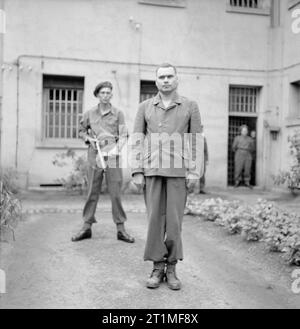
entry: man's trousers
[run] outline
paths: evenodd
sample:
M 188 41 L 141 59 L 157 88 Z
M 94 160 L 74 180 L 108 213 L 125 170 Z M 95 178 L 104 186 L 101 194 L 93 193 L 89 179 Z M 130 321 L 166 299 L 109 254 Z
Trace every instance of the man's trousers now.
M 173 177 L 152 176 L 148 177 L 145 177 L 146 182 L 144 192 L 148 218 L 148 231 L 146 244 L 145 248 L 144 259 L 155 262 L 167 261 L 169 263 L 175 263 L 179 260 L 183 259 L 182 241 L 181 236 L 182 222 L 187 196 L 186 181 L 184 177 Z
M 243 150 L 238 149 L 235 153 L 235 182 L 240 182 L 241 180 L 241 176 L 244 169 L 244 179 L 245 183 L 249 183 L 251 178 L 252 154 L 249 151 Z
M 122 168 L 107 168 L 105 173 L 106 177 L 106 181 L 112 204 L 112 213 L 114 222 L 118 225 L 123 223 L 127 220 L 126 215 L 122 205 L 121 198 L 122 176 Z M 103 169 L 90 167 L 88 175 L 88 195 L 86 203 L 84 207 L 83 214 L 83 219 L 85 223 L 91 224 L 96 222 L 95 215 L 101 189 L 103 179 L 104 171 Z

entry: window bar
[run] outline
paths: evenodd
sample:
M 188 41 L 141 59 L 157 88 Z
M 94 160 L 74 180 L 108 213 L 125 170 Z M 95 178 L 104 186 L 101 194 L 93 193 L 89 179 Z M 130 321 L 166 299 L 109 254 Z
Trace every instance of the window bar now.
M 80 103 L 81 101 L 80 106 L 81 104 L 80 109 L 81 111 L 79 111 L 79 107 L 76 114 L 76 138 L 79 138 L 79 121 L 82 117 L 82 109 L 83 96 L 83 92 L 82 90 L 78 91 L 80 92 L 80 98 L 78 94 L 78 96 L 80 99 Z
M 70 124 L 69 130 L 70 134 L 70 138 L 73 138 L 73 116 L 74 110 L 73 106 L 71 106 L 71 110 L 69 119 L 70 121 L 69 120 Z M 77 92 L 75 91 L 73 90 L 73 92 Z
M 48 138 L 49 136 L 49 131 L 48 133 L 49 127 L 49 110 L 50 96 L 49 89 L 46 89 L 44 92 L 44 107 L 45 111 L 44 126 L 44 138 Z
M 55 137 L 61 138 L 62 137 L 61 135 L 62 119 L 61 121 L 62 113 L 61 105 L 62 95 L 62 89 L 59 89 L 59 123 L 58 136 Z
M 53 96 L 52 117 L 52 125 L 53 123 L 52 130 L 52 138 L 55 138 L 55 134 L 56 118 L 55 116 L 56 112 L 56 90 L 54 87 L 53 92 Z

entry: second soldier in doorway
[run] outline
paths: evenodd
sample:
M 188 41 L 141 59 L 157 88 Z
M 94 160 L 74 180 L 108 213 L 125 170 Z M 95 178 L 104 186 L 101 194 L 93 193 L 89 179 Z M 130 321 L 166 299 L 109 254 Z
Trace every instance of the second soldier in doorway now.
M 242 178 L 243 173 L 245 187 L 253 188 L 250 184 L 251 177 L 252 155 L 253 157 L 254 144 L 253 140 L 248 134 L 248 129 L 247 125 L 242 125 L 240 128 L 240 135 L 236 136 L 234 140 L 232 148 L 235 153 L 234 164 L 235 187 L 238 187 L 240 185 Z
M 107 81 L 97 85 L 94 91 L 94 96 L 99 99 L 99 104 L 88 111 L 84 113 L 82 121 L 80 123 L 80 135 L 89 146 L 88 151 L 89 172 L 88 175 L 88 196 L 83 211 L 83 218 L 84 224 L 80 231 L 72 237 L 72 241 L 78 241 L 92 237 L 92 224 L 96 223 L 95 214 L 100 193 L 104 174 L 105 172 L 107 186 L 110 196 L 112 204 L 112 211 L 113 219 L 117 229 L 117 239 L 133 244 L 134 240 L 126 231 L 124 225 L 127 218 L 121 202 L 122 170 L 120 166 L 120 150 L 127 140 L 128 132 L 125 123 L 123 112 L 114 107 L 110 102 L 112 97 L 112 91 L 113 87 L 111 83 Z M 95 137 L 99 142 L 100 150 L 103 156 L 102 159 L 106 161 L 102 164 L 99 160 L 100 156 L 95 143 Z

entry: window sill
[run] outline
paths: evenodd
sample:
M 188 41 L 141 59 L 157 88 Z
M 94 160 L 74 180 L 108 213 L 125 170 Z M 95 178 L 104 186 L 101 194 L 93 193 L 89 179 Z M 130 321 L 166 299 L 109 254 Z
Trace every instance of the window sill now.
M 163 0 L 138 0 L 138 3 L 148 5 L 160 6 L 169 7 L 185 8 L 186 6 L 186 0 L 167 0 L 169 1 Z
M 59 140 L 53 140 L 50 139 L 38 142 L 37 142 L 35 147 L 38 149 L 65 149 L 69 148 L 82 149 L 86 149 L 87 147 L 82 140 L 63 140 L 65 139 Z
M 270 14 L 270 9 L 268 8 L 264 9 L 252 8 L 234 7 L 236 6 L 227 5 L 226 11 L 230 13 L 250 14 L 257 15 L 269 16 Z
M 290 118 L 286 118 L 285 123 L 286 127 L 299 127 L 300 125 L 300 118 L 298 117 L 288 117 Z

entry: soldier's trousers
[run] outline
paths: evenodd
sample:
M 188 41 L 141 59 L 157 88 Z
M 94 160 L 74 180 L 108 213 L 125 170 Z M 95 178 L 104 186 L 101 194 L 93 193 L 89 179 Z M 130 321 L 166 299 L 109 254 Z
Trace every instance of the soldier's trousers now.
M 106 181 L 111 200 L 112 206 L 112 213 L 114 222 L 118 225 L 124 223 L 126 220 L 126 214 L 123 208 L 121 200 L 122 173 L 122 168 L 107 168 L 105 175 L 106 175 Z M 104 171 L 103 169 L 90 167 L 89 169 L 88 178 L 89 182 L 88 185 L 88 195 L 87 200 L 84 207 L 83 214 L 83 219 L 85 223 L 91 224 L 96 222 L 95 214 L 100 193 L 103 179 Z
M 244 170 L 244 179 L 245 183 L 249 183 L 251 178 L 251 174 L 252 156 L 250 152 L 245 150 L 238 149 L 235 153 L 235 180 L 236 182 L 240 182 L 242 173 Z
M 187 195 L 186 182 L 184 177 L 175 178 L 171 177 L 152 176 L 150 177 L 145 177 L 146 182 L 144 191 L 148 220 L 148 231 L 144 256 L 144 260 L 147 260 L 157 262 L 167 261 L 169 263 L 175 263 L 179 260 L 183 260 L 183 254 L 181 234 L 182 224 Z

